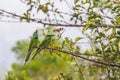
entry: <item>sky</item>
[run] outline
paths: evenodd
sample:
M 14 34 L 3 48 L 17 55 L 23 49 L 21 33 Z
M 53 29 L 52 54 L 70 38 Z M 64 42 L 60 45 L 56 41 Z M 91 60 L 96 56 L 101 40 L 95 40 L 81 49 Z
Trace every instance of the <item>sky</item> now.
M 11 64 L 16 61 L 15 53 L 11 51 L 12 47 L 15 45 L 18 40 L 20 40 L 29 39 L 29 38 L 35 30 L 41 27 L 39 24 L 33 23 L 12 23 L 4 22 L 0 22 L 0 41 L 1 39 L 0 44 L 0 78 L 3 78 L 9 69 L 10 71 L 11 69 Z M 25 13 L 25 11 L 27 7 L 25 4 L 20 2 L 20 0 L 10 0 L 10 2 L 7 1 L 9 0 L 0 0 L 0 9 L 1 9 L 11 12 L 18 14 L 22 14 L 24 11 Z M 82 35 L 78 29 L 79 28 L 64 28 L 66 29 L 64 34 L 63 37 L 64 37 L 68 36 L 66 37 L 76 38 L 74 37 L 82 36 Z
M 12 48 L 18 40 L 29 39 L 29 37 L 32 33 L 33 32 L 37 29 L 38 29 L 38 25 L 37 25 L 34 23 L 14 23 L 0 22 L 0 40 L 1 38 L 0 45 L 0 78 L 2 78 L 6 75 L 4 74 L 7 74 L 7 71 L 11 69 L 11 64 L 16 61 L 15 55 L 16 54 L 11 51 Z M 26 5 L 20 2 L 20 0 L 11 0 L 9 3 L 8 0 L 0 0 L 0 9 L 7 10 L 5 11 L 13 12 L 18 14 L 22 14 L 26 9 Z

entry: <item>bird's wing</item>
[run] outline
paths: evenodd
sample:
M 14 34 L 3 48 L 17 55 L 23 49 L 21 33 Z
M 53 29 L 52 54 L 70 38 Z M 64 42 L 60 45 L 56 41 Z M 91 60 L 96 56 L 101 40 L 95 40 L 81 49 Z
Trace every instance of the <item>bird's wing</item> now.
M 47 41 L 47 39 L 44 39 L 39 46 L 39 48 L 35 51 L 37 52 L 33 55 L 32 59 L 34 59 L 37 54 L 46 47 Z
M 34 40 L 35 39 L 31 38 L 28 51 L 26 56 L 25 61 L 26 63 L 28 61 L 31 54 L 33 44 Z
M 29 48 L 28 50 L 32 49 L 34 40 L 33 37 L 32 37 L 30 41 Z
M 38 39 L 34 39 L 33 42 L 32 48 L 33 47 L 34 48 L 38 47 L 39 40 Z
M 40 43 L 39 47 L 42 47 L 47 41 L 47 39 L 45 39 Z
M 40 47 L 39 50 L 38 48 L 36 52 L 31 59 L 33 60 L 38 53 L 42 50 L 43 50 L 45 46 Z

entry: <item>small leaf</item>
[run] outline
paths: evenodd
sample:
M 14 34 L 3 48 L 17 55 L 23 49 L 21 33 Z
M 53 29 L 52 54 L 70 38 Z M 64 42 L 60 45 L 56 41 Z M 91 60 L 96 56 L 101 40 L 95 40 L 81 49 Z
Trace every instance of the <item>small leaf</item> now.
M 42 4 L 38 6 L 37 11 L 38 12 L 44 8 L 44 4 L 43 6 Z
M 120 8 L 120 6 L 116 6 L 111 10 L 115 11 Z
M 86 0 L 86 3 L 90 3 L 90 0 Z
M 65 44 L 65 41 L 62 42 L 62 47 L 60 48 L 63 48 Z
M 22 17 L 20 17 L 20 21 L 21 23 L 24 18 Z
M 106 5 L 105 8 L 109 8 L 109 9 L 113 6 L 110 4 L 108 5 Z
M 100 9 L 101 12 L 104 13 L 103 9 Z
M 101 32 L 99 33 L 100 37 L 105 37 L 105 34 Z
M 75 40 L 76 42 L 84 38 L 82 37 L 77 37 Z
M 77 24 L 77 20 L 75 20 L 75 24 Z
M 109 27 L 105 28 L 105 31 L 109 31 L 111 28 L 112 27 Z
M 70 42 L 69 37 L 65 37 L 65 40 L 68 44 Z
M 108 37 L 109 40 L 113 39 L 115 37 L 115 33 L 113 31 Z
M 73 19 L 73 17 L 71 17 L 70 20 L 71 22 Z
M 116 21 L 119 25 L 120 23 L 120 18 L 117 18 Z
M 89 25 L 87 24 L 82 28 L 82 32 L 86 31 L 89 27 Z
M 80 8 L 80 4 L 77 4 L 76 7 L 79 8 Z
M 120 31 L 117 31 L 117 34 L 120 35 Z
M 114 25 L 115 25 L 115 23 L 112 19 L 111 23 Z
M 74 4 L 75 4 L 80 0 L 74 0 Z

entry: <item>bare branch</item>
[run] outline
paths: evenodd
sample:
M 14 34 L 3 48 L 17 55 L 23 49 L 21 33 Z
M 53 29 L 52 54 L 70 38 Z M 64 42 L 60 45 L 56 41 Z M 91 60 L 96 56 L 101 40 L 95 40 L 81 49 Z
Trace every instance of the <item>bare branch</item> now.
M 61 52 L 74 56 L 88 61 L 99 64 L 107 66 L 117 67 L 120 68 L 120 64 L 116 64 L 105 62 L 98 61 L 91 59 L 86 58 L 81 56 L 76 53 L 69 52 L 57 49 L 53 48 L 47 48 L 47 49 Z
M 57 26 L 70 27 L 84 27 L 86 25 L 82 24 L 69 24 L 55 23 L 44 22 L 41 20 L 36 19 L 32 18 L 30 18 L 28 19 L 32 22 L 42 23 L 40 24 L 49 25 Z M 23 17 L 23 16 L 15 14 L 16 13 L 12 13 L 1 9 L 0 10 L 1 11 L 8 14 L 19 18 Z M 106 27 L 113 27 L 120 28 L 120 25 L 115 26 L 104 24 L 101 26 Z M 93 26 L 96 26 L 96 24 L 93 24 Z

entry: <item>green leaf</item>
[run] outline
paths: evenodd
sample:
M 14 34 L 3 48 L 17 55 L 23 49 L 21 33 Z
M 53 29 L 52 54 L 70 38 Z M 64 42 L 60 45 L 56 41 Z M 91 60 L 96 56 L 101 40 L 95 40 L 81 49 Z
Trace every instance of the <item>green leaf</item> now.
M 99 33 L 100 37 L 105 37 L 105 34 L 101 32 Z
M 70 42 L 69 37 L 65 37 L 65 42 L 69 43 Z
M 73 19 L 73 17 L 71 17 L 70 20 L 71 22 Z
M 75 5 L 75 7 L 80 8 L 80 4 L 76 4 L 78 5 Z
M 75 20 L 75 24 L 77 24 L 77 20 Z
M 109 8 L 109 10 L 112 6 L 110 3 L 109 5 L 105 5 L 105 8 Z
M 82 29 L 82 32 L 86 31 L 90 26 L 88 25 L 90 24 L 86 24 Z
M 75 4 L 80 0 L 74 0 L 74 4 Z
M 113 31 L 108 37 L 109 40 L 113 39 L 115 37 L 115 33 Z
M 116 6 L 111 10 L 115 11 L 120 8 L 120 6 Z
M 117 34 L 120 35 L 120 31 L 117 31 Z
M 75 40 L 76 42 L 84 38 L 82 37 L 77 37 Z
M 65 41 L 62 42 L 62 47 L 61 47 L 62 49 L 65 45 Z
M 115 25 L 115 23 L 112 19 L 111 23 L 114 25 Z
M 90 3 L 90 0 L 86 0 L 86 3 Z
M 120 23 L 120 17 L 118 18 L 116 18 L 116 21 L 119 25 Z
M 109 27 L 105 28 L 105 31 L 109 31 L 111 28 L 112 27 Z
M 92 23 L 93 22 L 97 22 L 95 21 L 97 20 L 93 19 L 88 20 Z
M 30 15 L 28 13 L 24 13 L 23 19 L 26 19 L 27 22 L 30 22 Z
M 42 4 L 38 6 L 37 11 L 38 12 L 41 10 L 45 13 L 49 12 L 48 11 L 48 5 L 46 4 L 47 5 Z

